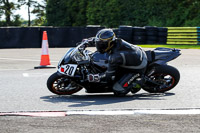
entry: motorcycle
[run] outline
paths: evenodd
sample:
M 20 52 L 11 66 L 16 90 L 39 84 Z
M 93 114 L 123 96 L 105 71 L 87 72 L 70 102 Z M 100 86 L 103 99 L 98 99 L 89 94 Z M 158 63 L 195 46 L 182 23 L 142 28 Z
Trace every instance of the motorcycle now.
M 79 91 L 85 87 L 86 93 L 101 93 L 114 92 L 112 88 L 114 83 L 100 82 L 96 83 L 87 81 L 87 75 L 91 74 L 95 74 L 102 73 L 106 71 L 108 66 L 108 59 L 109 55 L 106 53 L 102 54 L 98 52 L 92 52 L 86 49 L 86 46 L 87 40 L 81 42 L 78 46 L 74 48 L 70 48 L 62 58 L 58 64 L 58 70 L 49 77 L 47 81 L 47 88 L 53 93 L 59 95 L 71 95 Z M 130 83 L 134 84 L 138 82 L 143 81 L 139 88 L 134 85 L 130 91 L 134 94 L 142 89 L 150 93 L 163 93 L 168 91 L 175 87 L 178 83 L 180 78 L 180 74 L 178 70 L 174 67 L 166 63 L 176 58 L 181 55 L 180 51 L 179 49 L 163 48 L 155 48 L 157 49 L 145 51 L 148 60 L 148 64 L 146 70 L 144 74 L 137 74 L 137 77 Z M 124 72 L 120 70 L 118 73 L 118 77 L 124 76 Z

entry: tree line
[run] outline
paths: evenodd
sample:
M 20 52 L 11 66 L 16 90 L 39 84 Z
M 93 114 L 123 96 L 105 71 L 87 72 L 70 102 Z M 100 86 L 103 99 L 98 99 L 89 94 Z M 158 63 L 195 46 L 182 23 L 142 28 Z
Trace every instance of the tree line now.
M 43 0 L 43 4 L 39 4 L 36 0 L 18 0 L 17 4 L 9 1 L 10 0 L 0 0 L 0 16 L 5 15 L 5 20 L 0 22 L 0 26 L 4 26 L 15 25 L 20 26 L 21 22 L 19 15 L 13 16 L 12 22 L 9 18 L 9 15 L 12 16 L 12 10 L 19 10 L 21 5 L 26 5 L 29 7 L 34 7 L 34 10 L 29 11 L 29 15 L 34 14 L 38 14 L 34 24 L 36 25 L 51 26 L 75 26 L 98 25 L 115 28 L 120 25 L 143 26 L 158 26 L 162 27 L 181 26 L 199 26 L 200 18 L 200 9 L 199 11 L 200 4 L 200 0 L 141 0 L 102 0 Z
M 34 20 L 34 25 L 39 25 L 44 24 L 45 20 L 46 21 L 45 17 L 46 15 L 45 10 L 46 12 L 46 8 L 47 0 L 41 0 L 40 4 L 37 0 L 0 0 L 0 26 L 21 26 L 25 21 L 27 24 L 27 26 L 31 26 L 31 15 L 34 14 L 38 17 Z M 23 17 L 18 14 L 14 14 L 15 11 L 20 10 L 22 6 L 27 6 L 27 10 L 28 20 L 24 20 L 21 18 Z M 32 10 L 30 9 L 33 8 Z M 3 18 L 4 15 L 4 20 Z

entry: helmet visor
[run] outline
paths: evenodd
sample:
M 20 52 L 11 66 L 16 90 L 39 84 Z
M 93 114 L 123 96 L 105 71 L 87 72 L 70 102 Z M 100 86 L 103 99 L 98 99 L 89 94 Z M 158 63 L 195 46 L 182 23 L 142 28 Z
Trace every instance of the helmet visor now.
M 108 43 L 109 42 L 101 41 L 97 41 L 96 40 L 95 45 L 97 49 L 97 51 L 101 52 L 99 53 L 104 53 L 108 46 L 107 42 Z

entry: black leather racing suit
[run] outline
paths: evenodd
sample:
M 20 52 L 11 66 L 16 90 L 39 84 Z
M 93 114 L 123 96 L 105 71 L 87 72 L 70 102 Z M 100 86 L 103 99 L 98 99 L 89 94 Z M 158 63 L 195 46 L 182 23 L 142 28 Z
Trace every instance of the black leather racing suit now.
M 125 94 L 129 92 L 132 86 L 132 82 L 138 73 L 141 74 L 145 71 L 147 64 L 147 57 L 145 53 L 141 48 L 136 45 L 131 44 L 127 42 L 122 39 L 117 39 L 111 43 L 115 43 L 113 47 L 107 52 L 109 55 L 108 64 L 108 68 L 106 72 L 102 74 L 100 74 L 101 80 L 105 80 L 109 82 L 115 81 L 116 82 L 113 86 L 113 91 L 119 94 Z M 90 46 L 94 46 L 95 43 L 93 38 L 88 39 L 90 40 L 88 44 Z M 122 73 L 122 70 L 124 75 L 119 75 L 117 74 Z M 130 81 L 131 79 L 131 83 Z
M 124 73 L 125 75 L 120 78 L 114 85 L 112 90 L 118 93 L 125 93 L 129 92 L 131 88 L 129 86 L 128 81 L 134 76 L 139 73 L 143 73 L 145 71 L 147 63 L 147 57 L 144 51 L 139 47 L 135 45 L 129 43 L 121 39 L 116 39 L 115 43 L 113 47 L 109 52 L 109 59 L 108 68 L 105 74 L 105 78 L 108 80 L 114 80 L 116 75 L 118 71 L 126 70 L 131 73 Z

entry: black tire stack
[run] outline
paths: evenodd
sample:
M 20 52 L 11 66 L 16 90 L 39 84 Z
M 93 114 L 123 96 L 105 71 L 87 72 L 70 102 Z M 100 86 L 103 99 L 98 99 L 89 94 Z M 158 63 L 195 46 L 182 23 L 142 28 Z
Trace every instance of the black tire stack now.
M 146 44 L 146 32 L 145 28 L 141 27 L 134 27 L 132 28 L 133 34 L 133 44 Z
M 132 35 L 133 37 L 132 26 L 120 26 L 118 32 L 117 37 L 118 37 L 125 40 L 126 41 L 130 43 L 133 43 L 132 38 L 133 38 Z
M 125 26 L 121 26 L 117 29 L 112 30 L 114 31 L 118 39 L 119 38 L 124 39 L 126 41 L 130 43 L 137 44 L 166 44 L 167 42 L 168 28 L 161 27 L 149 26 L 139 27 Z
M 119 30 L 120 29 L 117 28 L 113 29 L 113 31 L 118 39 L 119 37 Z
M 158 42 L 158 28 L 153 26 L 145 26 L 147 38 L 146 44 L 157 44 Z
M 167 42 L 168 29 L 167 28 L 159 27 L 158 30 L 158 44 L 166 44 Z

